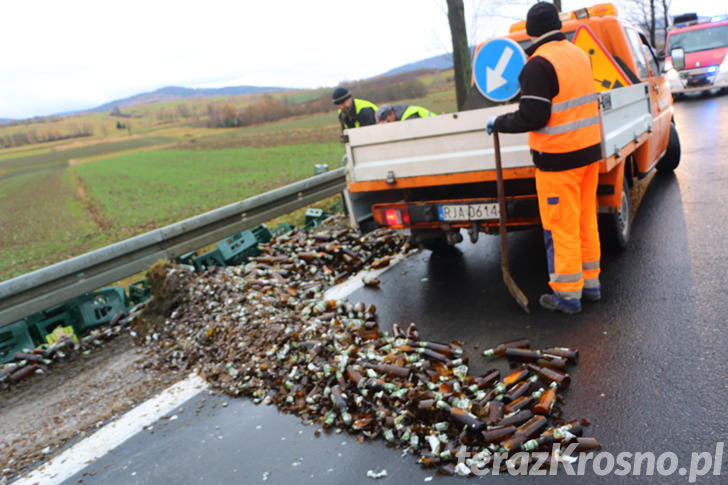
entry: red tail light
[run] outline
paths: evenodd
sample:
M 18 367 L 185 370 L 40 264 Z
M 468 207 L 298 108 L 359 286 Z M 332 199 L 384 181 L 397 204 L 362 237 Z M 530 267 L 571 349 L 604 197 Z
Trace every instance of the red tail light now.
M 382 210 L 383 216 L 383 222 L 388 226 L 408 226 L 410 223 L 410 217 L 409 212 L 407 208 L 390 208 Z

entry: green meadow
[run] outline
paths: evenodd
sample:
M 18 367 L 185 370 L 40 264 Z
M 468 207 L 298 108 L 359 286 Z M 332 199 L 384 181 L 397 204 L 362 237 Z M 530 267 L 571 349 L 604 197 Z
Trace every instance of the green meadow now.
M 46 121 L 42 120 L 11 126 L 0 126 L 0 139 L 30 130 L 34 133 L 59 132 L 79 126 L 91 127 L 92 134 L 86 136 L 0 149 L 0 282 L 107 245 L 255 195 L 313 175 L 315 164 L 326 163 L 332 168 L 339 167 L 345 150 L 339 139 L 340 132 L 334 107 L 328 112 L 294 116 L 274 122 L 235 128 L 212 128 L 206 121 L 205 115 L 210 103 L 227 103 L 241 109 L 255 101 L 247 95 L 221 99 L 200 99 L 152 104 L 124 109 L 125 117 L 120 118 L 107 113 L 80 114 Z M 456 106 L 450 71 L 423 74 L 422 81 L 428 88 L 424 97 L 391 101 L 422 105 L 438 113 L 454 111 Z M 276 93 L 274 97 L 285 96 L 286 102 L 305 103 L 330 93 L 330 88 Z M 271 222 L 303 224 L 303 210 Z M 185 112 L 184 117 L 169 114 Z M 318 205 L 331 204 L 334 198 Z

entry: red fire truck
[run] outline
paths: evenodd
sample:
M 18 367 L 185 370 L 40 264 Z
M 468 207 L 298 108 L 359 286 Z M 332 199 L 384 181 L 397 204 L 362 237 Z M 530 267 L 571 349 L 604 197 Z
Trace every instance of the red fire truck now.
M 668 32 L 666 44 L 666 58 L 665 67 L 673 96 L 678 97 L 684 93 L 720 89 L 724 92 L 728 92 L 728 15 L 717 16 L 709 19 L 699 20 L 697 14 L 686 14 L 675 18 L 675 27 Z

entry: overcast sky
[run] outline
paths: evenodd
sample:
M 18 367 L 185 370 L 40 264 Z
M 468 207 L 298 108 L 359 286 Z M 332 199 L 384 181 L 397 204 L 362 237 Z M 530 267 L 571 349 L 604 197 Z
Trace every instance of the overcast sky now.
M 380 74 L 400 65 L 452 51 L 445 0 L 195 0 L 61 0 L 3 0 L 0 30 L 0 118 L 24 118 L 90 108 L 110 101 L 171 85 L 190 87 L 216 87 L 238 85 L 301 87 L 334 86 L 341 81 L 361 79 Z M 526 0 L 465 0 L 468 34 L 472 44 L 507 33 L 508 24 L 523 17 L 531 3 Z M 706 15 L 728 13 L 724 0 L 672 0 L 672 14 L 693 10 Z M 599 2 L 562 0 L 565 11 Z

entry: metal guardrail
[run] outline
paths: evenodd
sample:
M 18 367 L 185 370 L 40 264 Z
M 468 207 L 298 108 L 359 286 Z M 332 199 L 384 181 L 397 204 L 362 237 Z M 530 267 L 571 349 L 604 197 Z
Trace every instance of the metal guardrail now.
M 213 243 L 231 235 L 283 215 L 340 192 L 345 188 L 345 169 L 342 167 L 211 211 L 182 221 L 105 247 L 32 272 L 0 283 L 0 327 L 12 323 L 32 314 L 138 273 L 162 259 L 171 259 Z

